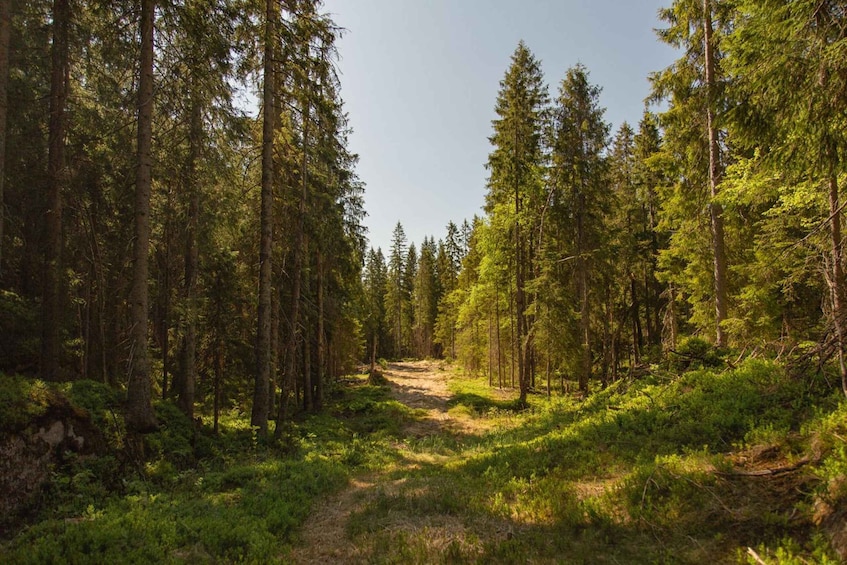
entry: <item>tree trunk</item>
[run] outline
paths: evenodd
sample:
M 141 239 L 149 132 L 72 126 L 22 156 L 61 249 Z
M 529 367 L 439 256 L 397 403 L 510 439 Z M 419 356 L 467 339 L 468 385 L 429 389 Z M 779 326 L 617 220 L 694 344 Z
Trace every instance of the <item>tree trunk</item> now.
M 549 401 L 551 397 L 551 366 L 552 342 L 550 318 L 549 305 L 547 305 L 546 310 L 548 324 L 547 322 L 548 329 L 546 333 L 545 371 L 546 383 L 546 395 Z
M 189 198 L 187 220 L 186 244 L 184 262 L 185 277 L 184 286 L 184 300 L 185 332 L 182 355 L 182 376 L 178 393 L 178 405 L 182 412 L 192 420 L 194 416 L 194 407 L 196 372 L 196 352 L 198 307 L 196 298 L 199 260 L 198 235 L 200 216 L 200 189 L 197 174 L 197 165 L 200 158 L 200 146 L 202 134 L 202 109 L 195 99 L 191 107 L 188 160 L 186 164 L 186 186 Z
M 170 372 L 170 362 L 171 358 L 170 351 L 169 329 L 171 292 L 170 271 L 170 250 L 171 242 L 170 229 L 171 221 L 169 217 L 165 220 L 163 232 L 164 246 L 164 256 L 162 272 L 164 279 L 159 292 L 161 304 L 161 318 L 158 331 L 161 337 L 162 357 L 162 400 L 168 399 L 168 379 Z M 172 394 L 178 390 L 179 384 L 174 377 Z M 169 190 L 168 203 L 169 216 L 172 209 L 172 204 Z M 153 325 L 156 325 L 155 315 Z
M 282 328 L 281 313 L 281 290 L 277 281 L 282 281 L 282 274 L 285 270 L 284 260 L 279 264 L 275 264 L 272 273 L 272 278 L 275 284 L 272 284 L 271 297 L 271 330 L 270 343 L 271 357 L 268 387 L 268 419 L 276 416 L 277 386 L 280 381 L 280 368 L 283 363 L 282 357 L 283 353 L 280 343 L 280 337 Z
M 487 366 L 488 372 L 488 382 L 489 386 L 493 386 L 493 373 L 492 350 L 493 350 L 492 343 L 492 316 L 489 310 L 488 321 L 488 335 L 487 354 L 488 362 Z
M 155 0 L 142 0 L 140 28 L 141 39 L 140 76 L 138 95 L 138 118 L 137 147 L 138 159 L 136 185 L 135 220 L 135 237 L 133 249 L 134 265 L 130 298 L 132 323 L 131 338 L 132 355 L 127 394 L 126 424 L 129 430 L 140 433 L 153 431 L 158 427 L 152 405 L 152 387 L 148 349 L 148 258 L 150 231 L 150 211 L 152 159 L 151 155 L 152 133 L 154 26 Z
M 515 324 L 516 322 L 514 301 L 514 292 L 511 284 L 511 280 L 509 280 L 509 329 L 510 347 L 511 351 L 510 360 L 510 386 L 513 390 L 515 386 L 515 382 L 517 347 L 515 337 Z
M 260 255 L 259 290 L 257 320 L 256 362 L 257 362 L 251 418 L 251 425 L 258 428 L 261 435 L 266 435 L 268 430 L 269 398 L 269 387 L 271 367 L 271 266 L 273 231 L 273 154 L 275 125 L 274 120 L 275 115 L 274 68 L 273 62 L 276 16 L 274 0 L 266 0 L 264 39 L 262 159 L 260 229 Z
M 587 392 L 592 363 L 590 329 L 590 312 L 588 278 L 588 266 L 585 257 L 586 250 L 583 212 L 586 208 L 583 195 L 579 195 L 578 211 L 576 217 L 577 240 L 576 259 L 576 271 L 578 292 L 580 301 L 580 320 L 579 325 L 581 341 L 581 360 L 578 378 L 580 392 Z
M 501 390 L 503 387 L 503 374 L 501 346 L 500 325 L 499 294 L 498 290 L 495 286 L 495 322 L 496 344 L 497 367 L 498 381 L 498 386 Z
M 847 396 L 847 365 L 844 352 L 847 328 L 845 328 L 845 292 L 845 286 L 841 248 L 842 248 L 841 219 L 837 176 L 831 172 L 829 179 L 829 204 L 831 219 L 830 226 L 832 271 L 830 284 L 832 300 L 833 319 L 838 348 L 837 349 L 842 388 L 843 393 Z
M 210 320 L 212 351 L 214 361 L 213 388 L 213 419 L 214 433 L 218 434 L 218 425 L 221 402 L 221 394 L 226 356 L 223 322 L 224 314 L 224 309 L 222 297 L 225 285 L 224 285 L 220 271 L 218 271 L 209 296 L 214 302 L 214 310 Z
M 61 327 L 60 284 L 62 237 L 62 211 L 61 188 L 64 182 L 65 111 L 69 73 L 69 48 L 68 41 L 70 10 L 68 0 L 53 0 L 53 39 L 51 51 L 51 77 L 48 164 L 48 182 L 45 196 L 44 255 L 42 305 L 41 377 L 47 380 L 57 380 L 59 376 L 59 359 L 61 350 L 60 331 Z
M 312 410 L 313 391 L 311 357 L 311 332 L 307 329 L 311 326 L 310 321 L 307 317 L 308 312 L 304 312 L 301 316 L 305 330 L 303 334 L 303 388 L 304 392 L 303 399 L 303 408 L 307 412 Z M 308 266 L 304 271 L 303 276 L 303 294 L 307 297 L 306 300 L 310 300 L 311 294 L 310 274 Z M 310 241 L 308 236 L 304 235 L 303 249 L 302 253 L 304 257 L 308 257 L 309 253 Z
M 290 325 L 286 351 L 286 367 L 282 382 L 282 393 L 278 408 L 275 437 L 280 438 L 282 431 L 282 423 L 286 417 L 288 401 L 288 393 L 295 383 L 294 374 L 296 362 L 297 337 L 300 313 L 300 301 L 303 265 L 305 226 L 306 202 L 308 182 L 308 122 L 309 107 L 308 102 L 304 101 L 302 110 L 303 140 L 303 149 L 301 171 L 301 189 L 295 231 L 295 240 L 293 250 L 292 288 L 289 322 Z
M 677 346 L 678 336 L 678 332 L 676 308 L 676 297 L 675 288 L 671 282 L 668 287 L 668 308 L 666 314 L 667 323 L 665 324 L 668 330 L 670 343 L 668 349 L 675 350 Z
M 725 347 L 727 343 L 727 335 L 721 323 L 726 319 L 728 307 L 727 288 L 727 262 L 724 239 L 723 211 L 721 205 L 716 201 L 722 174 L 717 127 L 715 123 L 715 90 L 716 86 L 712 20 L 711 15 L 711 0 L 703 0 L 704 31 L 705 81 L 707 102 L 706 113 L 709 144 L 709 181 L 711 198 L 710 209 L 713 255 L 716 323 L 716 346 Z
M 2 281 L 3 274 L 2 267 L 4 232 L 5 225 L 4 220 L 5 216 L 4 193 L 6 170 L 6 161 L 5 157 L 6 149 L 9 67 L 9 51 L 11 31 L 11 0 L 0 0 L 0 281 Z
M 614 302 L 611 291 L 610 284 L 607 283 L 605 287 L 605 311 L 603 317 L 603 336 L 602 341 L 603 345 L 601 374 L 602 384 L 604 388 L 611 382 L 610 374 L 611 370 L 612 354 L 612 330 L 614 319 Z
M 215 347 L 214 359 L 215 357 L 215 368 L 213 386 L 213 429 L 215 434 L 218 434 L 219 428 L 220 401 L 221 399 L 221 383 L 223 376 L 224 355 L 223 344 L 219 338 Z
M 630 289 L 632 300 L 632 307 L 633 341 L 633 355 L 635 364 L 640 364 L 641 360 L 641 351 L 643 344 L 643 338 L 642 329 L 640 321 L 640 305 L 638 295 L 637 283 L 634 274 L 630 273 Z
M 578 377 L 579 381 L 579 390 L 582 392 L 587 392 L 592 363 L 591 348 L 589 310 L 589 298 L 586 266 L 582 261 L 577 261 L 582 264 L 578 268 L 578 274 L 580 301 L 581 306 L 580 311 L 581 360 L 579 373 Z
M 323 392 L 326 375 L 326 343 L 324 321 L 325 312 L 324 295 L 325 291 L 324 287 L 325 285 L 324 260 L 322 251 L 319 251 L 317 256 L 318 276 L 317 282 L 318 286 L 318 309 L 317 332 L 317 376 L 315 387 L 314 406 L 316 410 L 321 410 L 323 406 Z
M 515 211 L 516 215 L 515 228 L 516 270 L 516 284 L 515 299 L 517 362 L 519 390 L 519 402 L 523 404 L 527 401 L 528 383 L 526 371 L 525 347 L 524 340 L 526 333 L 525 320 L 525 298 L 524 262 L 520 225 L 520 199 L 517 189 L 515 193 L 516 202 Z

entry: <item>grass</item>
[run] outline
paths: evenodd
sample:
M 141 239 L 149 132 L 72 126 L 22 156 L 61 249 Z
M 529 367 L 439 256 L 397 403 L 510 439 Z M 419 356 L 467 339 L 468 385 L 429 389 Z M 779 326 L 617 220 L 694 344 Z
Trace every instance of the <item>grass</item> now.
M 818 383 L 790 378 L 775 364 L 751 360 L 734 370 L 698 369 L 677 377 L 665 374 L 595 392 L 583 401 L 532 395 L 525 411 L 486 387 L 484 380 L 462 378 L 451 381 L 450 415 L 471 420 L 482 433 L 461 438 L 438 464 L 410 467 L 398 488 L 380 493 L 352 516 L 348 533 L 360 543 L 372 545 L 381 562 L 458 562 L 671 563 L 746 562 L 748 546 L 769 562 L 839 563 L 811 509 L 822 496 L 842 502 L 845 498 L 845 453 L 827 428 L 845 429 L 844 407 Z M 820 460 L 774 478 L 733 475 L 737 470 L 776 468 L 798 461 L 816 449 Z
M 147 463 L 141 470 L 129 471 L 112 456 L 80 458 L 57 470 L 45 493 L 41 513 L 0 547 L 0 561 L 11 563 L 61 563 L 106 562 L 137 563 L 182 562 L 198 563 L 227 562 L 270 563 L 286 561 L 287 550 L 316 498 L 345 486 L 351 474 L 389 465 L 392 458 L 389 440 L 410 415 L 407 408 L 389 399 L 386 388 L 369 386 L 361 376 L 330 401 L 328 412 L 290 424 L 284 445 L 265 445 L 249 427 L 249 418 L 237 412 L 223 416 L 219 438 L 203 432 L 193 437 L 191 426 L 172 405 L 163 403 L 156 406 L 163 430 L 146 438 Z M 94 411 L 106 408 L 87 384 L 81 386 L 81 404 Z M 41 385 L 24 389 L 38 401 L 34 409 L 43 410 Z M 108 488 L 100 478 L 117 475 L 122 477 Z
M 54 476 L 56 503 L 0 547 L 0 561 L 17 563 L 132 562 L 286 562 L 315 500 L 343 488 L 353 476 L 367 476 L 373 486 L 356 496 L 343 530 L 363 561 L 377 563 L 756 563 L 753 554 L 767 563 L 839 563 L 830 535 L 839 528 L 847 498 L 847 405 L 816 378 L 794 378 L 774 363 L 750 360 L 731 370 L 702 366 L 678 376 L 658 369 L 638 381 L 622 381 L 582 398 L 531 396 L 526 407 L 479 379 L 450 375 L 448 411 L 452 424 L 424 437 L 406 436 L 407 425 L 427 415 L 391 399 L 386 383 L 357 376 L 330 401 L 326 411 L 289 424 L 283 445 L 264 445 L 249 428 L 247 416 L 235 411 L 224 416 L 220 438 L 193 434 L 170 404 L 157 407 L 167 429 L 149 439 L 147 467 L 106 488 L 97 478 L 122 467 L 116 457 L 74 462 Z M 83 384 L 69 397 L 94 412 L 112 403 L 107 390 Z M 16 381 L 12 387 L 33 397 L 35 410 L 44 410 L 44 386 L 26 387 Z M 766 477 L 748 474 L 769 469 L 789 469 Z M 15 403 L 17 419 L 28 406 Z M 114 442 L 121 430 L 110 430 Z

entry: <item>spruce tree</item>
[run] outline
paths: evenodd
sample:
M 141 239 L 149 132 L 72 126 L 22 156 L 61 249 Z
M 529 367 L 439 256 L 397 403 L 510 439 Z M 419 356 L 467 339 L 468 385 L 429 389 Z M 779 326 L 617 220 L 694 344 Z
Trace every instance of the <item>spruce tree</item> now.
M 709 0 L 676 0 L 671 7 L 661 10 L 660 15 L 670 27 L 658 31 L 659 39 L 683 52 L 682 56 L 668 68 L 652 77 L 654 98 L 669 101 L 668 109 L 660 115 L 665 135 L 664 149 L 674 166 L 675 185 L 664 195 L 666 226 L 673 232 L 664 261 L 670 268 L 664 276 L 685 291 L 694 309 L 693 322 L 704 329 L 711 325 L 717 346 L 727 345 L 726 321 L 729 315 L 729 272 L 724 227 L 725 220 L 719 193 L 721 178 L 729 156 L 724 154 L 729 144 L 720 139 L 726 134 L 722 126 L 728 104 L 721 62 L 722 56 L 721 45 L 730 17 L 728 4 Z
M 497 118 L 492 122 L 493 132 L 489 139 L 493 147 L 486 165 L 490 173 L 486 197 L 485 210 L 492 219 L 492 225 L 504 231 L 510 247 L 508 261 L 514 269 L 514 308 L 515 338 L 514 343 L 521 402 L 525 402 L 530 384 L 530 344 L 531 338 L 529 309 L 531 298 L 528 293 L 527 283 L 532 278 L 534 249 L 532 240 L 543 198 L 543 169 L 545 158 L 542 139 L 549 99 L 539 62 L 521 41 L 511 58 L 511 63 L 501 83 L 495 107 Z
M 579 307 L 579 353 L 578 376 L 580 390 L 586 391 L 591 373 L 594 344 L 591 325 L 595 302 L 593 281 L 601 259 L 598 252 L 607 243 L 606 215 L 609 211 L 612 196 L 607 183 L 606 161 L 603 155 L 608 141 L 609 126 L 603 121 L 604 110 L 599 105 L 599 87 L 589 84 L 587 71 L 581 64 L 569 69 L 561 84 L 553 115 L 551 147 L 550 190 L 549 199 L 552 203 L 550 214 L 551 230 L 555 235 L 547 240 L 549 245 L 558 245 L 567 250 L 567 256 L 559 259 L 570 258 L 574 297 Z
M 766 182 L 758 184 L 760 189 L 774 184 L 781 185 L 770 216 L 794 221 L 806 214 L 811 203 L 817 203 L 816 218 L 809 218 L 807 224 L 826 227 L 828 241 L 812 246 L 807 255 L 795 261 L 796 269 L 785 281 L 787 288 L 799 279 L 809 260 L 819 261 L 828 287 L 830 315 L 843 392 L 847 395 L 847 290 L 843 262 L 843 205 L 841 195 L 844 174 L 847 169 L 847 133 L 842 122 L 847 108 L 847 62 L 843 47 L 847 38 L 844 7 L 842 2 L 770 0 L 762 2 L 744 0 L 736 3 L 737 13 L 728 44 L 727 66 L 732 74 L 734 95 L 742 101 L 733 116 L 733 132 L 738 134 L 739 142 L 757 156 L 749 164 L 759 167 Z M 799 242 L 814 243 L 817 228 L 801 237 L 796 232 L 790 234 L 794 240 L 784 241 L 785 230 L 769 221 L 770 234 L 762 243 L 783 247 L 776 255 L 784 264 L 801 249 Z
M 386 322 L 391 329 L 392 342 L 391 353 L 397 359 L 402 356 L 403 331 L 405 321 L 404 314 L 405 301 L 404 288 L 404 275 L 406 271 L 406 236 L 401 223 L 398 221 L 393 231 L 390 251 L 388 261 L 388 269 L 385 292 L 385 310 Z
M 158 425 L 152 405 L 151 363 L 148 348 L 148 253 L 151 227 L 150 204 L 152 185 L 152 162 L 151 155 L 153 116 L 153 73 L 155 0 L 142 0 L 140 22 L 141 49 L 140 54 L 140 79 L 138 89 L 137 148 L 137 161 L 135 211 L 135 235 L 133 251 L 134 266 L 130 298 L 133 325 L 131 330 L 132 358 L 127 394 L 127 407 L 126 418 L 128 429 L 143 433 L 156 429 Z

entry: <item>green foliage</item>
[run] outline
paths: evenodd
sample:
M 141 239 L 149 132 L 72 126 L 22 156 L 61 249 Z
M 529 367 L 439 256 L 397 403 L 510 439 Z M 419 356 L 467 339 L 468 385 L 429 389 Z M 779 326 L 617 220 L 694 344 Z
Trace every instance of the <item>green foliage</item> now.
M 415 419 L 419 414 L 389 398 L 386 388 L 355 382 L 338 390 L 326 413 L 310 416 L 301 422 L 290 422 L 287 445 L 275 446 L 253 441 L 248 414 L 235 411 L 222 415 L 220 436 L 212 440 L 207 429 L 197 429 L 170 401 L 155 404 L 161 429 L 145 438 L 147 462 L 142 471 L 121 465 L 115 456 L 70 457 L 58 468 L 46 493 L 47 504 L 40 521 L 20 531 L 0 548 L 0 561 L 20 563 L 109 562 L 231 562 L 272 563 L 286 562 L 286 551 L 316 497 L 341 487 L 356 469 L 380 467 L 390 463 L 388 438 L 396 438 L 403 423 Z M 108 408 L 116 399 L 113 391 L 96 383 L 82 382 L 72 385 L 70 395 L 92 413 Z M 20 400 L 14 406 L 24 406 L 23 399 L 42 398 L 50 388 L 24 379 L 3 377 L 3 394 Z M 4 418 L 16 412 L 2 410 Z M 42 407 L 45 401 L 28 403 Z
M 117 415 L 120 411 L 123 399 L 120 391 L 103 383 L 86 379 L 72 382 L 67 392 L 69 400 L 76 406 L 85 409 L 96 425 L 103 431 L 110 430 L 114 432 L 114 428 L 117 424 Z
M 167 467 L 172 465 L 178 468 L 186 468 L 194 463 L 194 452 L 193 448 L 196 434 L 195 424 L 180 411 L 172 402 L 162 401 L 155 404 L 156 417 L 159 422 L 159 428 L 155 433 L 147 434 L 144 438 L 147 450 L 147 459 L 151 461 L 154 468 L 160 465 Z
M 669 352 L 668 363 L 670 370 L 680 373 L 690 370 L 704 368 L 715 368 L 723 365 L 723 360 L 720 352 L 715 346 L 703 339 L 695 336 L 682 339 L 676 350 Z
M 0 372 L 0 430 L 5 433 L 12 433 L 22 430 L 36 418 L 46 413 L 52 398 L 55 393 L 42 381 L 15 375 L 7 375 Z

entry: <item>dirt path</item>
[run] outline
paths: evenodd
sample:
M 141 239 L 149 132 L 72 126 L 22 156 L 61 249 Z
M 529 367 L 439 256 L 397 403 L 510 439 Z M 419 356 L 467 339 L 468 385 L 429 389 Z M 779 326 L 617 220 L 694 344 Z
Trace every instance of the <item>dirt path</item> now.
M 301 533 L 301 545 L 292 551 L 291 558 L 296 563 L 360 563 L 368 560 L 370 548 L 356 546 L 348 535 L 347 524 L 352 514 L 361 509 L 379 493 L 396 489 L 405 479 L 392 479 L 387 471 L 354 478 L 345 490 L 321 502 L 314 508 Z M 434 361 L 417 361 L 401 363 L 392 363 L 384 373 L 390 387 L 392 397 L 412 408 L 426 410 L 427 416 L 407 424 L 404 430 L 408 436 L 418 438 L 443 433 L 463 431 L 465 427 L 464 420 L 449 416 L 447 402 L 450 396 L 445 372 Z M 409 457 L 404 465 L 410 469 L 415 467 L 414 457 Z M 396 476 L 397 468 L 392 470 Z

